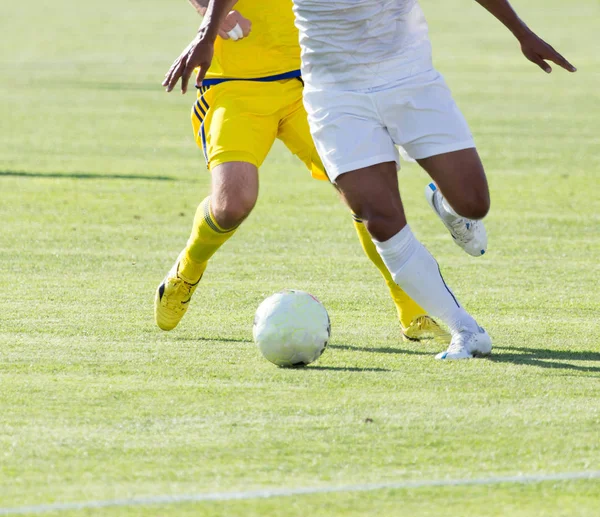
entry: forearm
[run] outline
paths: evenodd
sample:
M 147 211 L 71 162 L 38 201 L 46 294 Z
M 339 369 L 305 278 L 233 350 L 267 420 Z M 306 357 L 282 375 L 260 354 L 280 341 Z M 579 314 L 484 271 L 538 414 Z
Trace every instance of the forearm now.
M 231 9 L 237 0 L 208 0 L 208 5 L 205 12 L 203 20 L 198 32 L 198 36 L 199 40 L 214 42 L 219 32 L 219 29 L 227 14 Z
M 523 21 L 519 18 L 517 14 L 511 6 L 508 0 L 475 0 L 508 28 L 518 40 L 529 34 L 531 31 Z

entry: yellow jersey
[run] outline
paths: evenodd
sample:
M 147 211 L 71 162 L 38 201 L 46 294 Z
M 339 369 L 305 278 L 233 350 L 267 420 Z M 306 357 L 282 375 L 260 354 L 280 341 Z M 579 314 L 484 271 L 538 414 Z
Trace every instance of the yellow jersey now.
M 238 0 L 234 8 L 252 22 L 251 32 L 248 36 L 236 41 L 216 38 L 212 64 L 206 75 L 206 80 L 228 78 L 251 79 L 267 78 L 295 72 L 299 77 L 300 59 L 299 34 L 294 22 L 294 15 L 292 9 L 292 0 Z

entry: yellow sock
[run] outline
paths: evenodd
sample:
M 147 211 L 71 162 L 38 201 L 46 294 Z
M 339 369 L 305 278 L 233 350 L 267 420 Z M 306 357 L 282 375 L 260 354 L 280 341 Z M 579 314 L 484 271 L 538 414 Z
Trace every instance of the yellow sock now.
M 363 223 L 358 217 L 353 214 L 354 223 L 360 242 L 365 253 L 371 261 L 379 270 L 384 278 L 393 301 L 397 309 L 400 322 L 403 327 L 407 328 L 416 318 L 427 314 L 427 312 L 422 308 L 411 298 L 396 284 L 380 256 L 374 244 L 368 231 Z
M 182 278 L 191 283 L 195 283 L 200 279 L 206 268 L 209 260 L 212 256 L 236 231 L 237 227 L 230 229 L 223 229 L 216 221 L 210 209 L 210 197 L 206 197 L 200 204 L 197 209 L 194 220 L 193 228 L 185 249 L 180 259 L 179 273 Z

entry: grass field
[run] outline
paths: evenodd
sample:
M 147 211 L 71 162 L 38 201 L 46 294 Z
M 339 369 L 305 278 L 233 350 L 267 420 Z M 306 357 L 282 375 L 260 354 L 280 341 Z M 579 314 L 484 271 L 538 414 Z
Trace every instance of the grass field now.
M 489 173 L 493 207 L 487 221 L 490 244 L 486 257 L 473 260 L 456 247 L 421 196 L 426 177 L 415 165 L 404 166 L 399 177 L 409 219 L 416 234 L 438 258 L 447 281 L 495 339 L 492 358 L 449 364 L 433 360 L 439 346 L 402 343 L 394 309 L 377 272 L 363 256 L 347 213 L 329 186 L 309 179 L 301 164 L 277 144 L 261 172 L 261 198 L 252 216 L 215 257 L 183 323 L 173 332 L 161 333 L 153 323 L 153 292 L 186 240 L 195 208 L 208 190 L 209 178 L 189 127 L 190 96 L 166 95 L 159 86 L 164 73 L 199 23 L 185 2 L 147 1 L 84 3 L 58 0 L 50 6 L 38 1 L 1 4 L 0 286 L 0 516 L 25 506 L 172 495 L 482 478 L 600 471 L 600 267 L 600 200 L 597 175 L 600 165 L 600 65 L 599 6 L 596 0 L 514 0 L 526 20 L 580 68 L 575 76 L 557 70 L 549 77 L 524 60 L 508 33 L 472 1 L 422 0 L 431 24 L 436 60 L 470 122 Z M 515 484 L 405 488 L 240 500 L 54 511 L 47 515 L 84 516 L 444 516 L 598 516 L 600 505 L 599 479 Z M 308 290 L 324 301 L 332 320 L 332 345 L 317 363 L 302 370 L 279 369 L 262 359 L 250 339 L 254 311 L 264 297 L 286 286 Z

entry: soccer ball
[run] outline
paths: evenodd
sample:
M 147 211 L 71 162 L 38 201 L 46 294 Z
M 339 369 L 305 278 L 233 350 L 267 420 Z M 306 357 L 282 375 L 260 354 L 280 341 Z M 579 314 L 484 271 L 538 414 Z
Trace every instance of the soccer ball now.
M 264 300 L 257 309 L 253 326 L 253 333 L 254 341 L 265 358 L 278 366 L 289 367 L 295 367 L 307 365 L 319 358 L 325 349 L 329 341 L 331 328 L 328 314 L 324 306 L 313 296 L 306 292 L 298 290 L 285 290 L 274 294 Z

